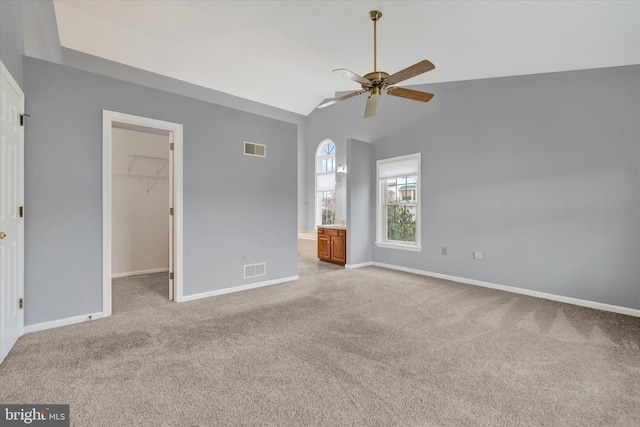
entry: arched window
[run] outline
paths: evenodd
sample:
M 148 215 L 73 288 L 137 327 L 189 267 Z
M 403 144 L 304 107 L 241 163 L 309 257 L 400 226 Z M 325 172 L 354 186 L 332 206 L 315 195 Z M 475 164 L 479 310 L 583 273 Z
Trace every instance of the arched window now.
M 316 152 L 315 162 L 316 178 L 316 225 L 323 225 L 334 224 L 335 220 L 336 204 L 335 190 L 336 182 L 335 176 L 336 164 L 335 154 L 336 148 L 334 142 L 329 139 L 325 139 L 320 144 Z

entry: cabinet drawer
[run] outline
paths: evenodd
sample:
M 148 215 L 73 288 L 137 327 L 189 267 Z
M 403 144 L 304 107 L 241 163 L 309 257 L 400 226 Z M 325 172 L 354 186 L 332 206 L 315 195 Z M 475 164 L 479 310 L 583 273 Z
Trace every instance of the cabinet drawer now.
M 346 230 L 338 230 L 338 236 L 342 237 L 346 237 Z
M 338 236 L 338 232 L 339 230 L 334 229 L 330 229 L 326 228 L 328 229 L 322 229 L 322 232 L 320 232 L 320 229 L 318 230 L 319 234 L 327 236 Z

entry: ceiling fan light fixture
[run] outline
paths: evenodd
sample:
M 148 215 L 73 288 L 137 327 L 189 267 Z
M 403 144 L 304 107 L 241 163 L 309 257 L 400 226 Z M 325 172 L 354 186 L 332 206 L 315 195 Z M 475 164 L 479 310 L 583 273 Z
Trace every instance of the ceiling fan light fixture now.
M 429 93 L 396 87 L 391 86 L 403 81 L 432 70 L 436 67 L 429 60 L 423 60 L 392 75 L 382 71 L 377 71 L 377 22 L 382 18 L 382 12 L 375 10 L 371 10 L 369 15 L 374 24 L 374 71 L 363 76 L 354 73 L 349 70 L 343 68 L 333 70 L 334 73 L 342 76 L 361 84 L 362 90 L 337 98 L 327 100 L 320 104 L 317 108 L 324 108 L 338 102 L 361 94 L 367 92 L 370 94 L 368 98 L 364 118 L 374 116 L 377 107 L 377 103 L 383 90 L 390 95 L 423 102 L 427 102 L 432 99 L 434 95 Z

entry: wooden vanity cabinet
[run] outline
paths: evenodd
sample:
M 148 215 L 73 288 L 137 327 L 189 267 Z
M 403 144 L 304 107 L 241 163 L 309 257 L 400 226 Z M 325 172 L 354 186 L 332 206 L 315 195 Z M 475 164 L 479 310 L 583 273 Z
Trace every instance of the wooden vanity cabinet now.
M 346 230 L 318 227 L 318 257 L 320 260 L 334 263 L 342 265 L 346 265 Z

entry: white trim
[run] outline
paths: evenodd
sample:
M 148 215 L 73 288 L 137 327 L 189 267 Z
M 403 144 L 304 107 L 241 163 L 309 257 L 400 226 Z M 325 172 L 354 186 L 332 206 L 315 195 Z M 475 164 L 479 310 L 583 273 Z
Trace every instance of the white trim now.
M 250 284 L 210 291 L 196 294 L 188 295 L 183 296 L 182 301 L 191 301 L 199 299 L 247 290 L 262 287 L 278 284 L 286 282 L 294 281 L 299 279 L 299 275 L 288 277 Z
M 157 273 L 167 272 L 170 270 L 169 269 L 165 267 L 166 268 L 160 268 L 143 270 L 127 272 L 118 273 L 112 274 L 111 278 L 118 278 L 134 276 L 141 275 Z
M 110 316 L 112 312 L 111 303 L 112 296 L 111 281 L 111 192 L 111 156 L 112 118 L 103 110 L 102 165 L 102 292 L 102 302 L 103 316 L 106 317 Z
M 102 285 L 103 292 L 102 297 L 102 317 L 107 317 L 112 314 L 111 265 L 111 146 L 112 126 L 113 122 L 137 125 L 152 128 L 165 130 L 174 133 L 174 260 L 174 279 L 175 293 L 174 297 L 176 302 L 181 302 L 183 297 L 183 238 L 182 234 L 183 226 L 183 125 L 179 124 L 107 110 L 103 110 L 102 163 Z
M 347 269 L 355 269 L 374 265 L 374 263 L 370 261 L 371 262 L 367 262 L 355 264 L 346 264 L 345 267 Z
M 412 245 L 399 243 L 381 242 L 374 242 L 377 247 L 403 250 L 419 252 L 422 250 L 421 246 Z
M 25 326 L 24 332 L 27 333 L 35 332 L 59 327 L 75 324 L 98 319 L 102 318 L 103 314 L 100 312 L 96 312 L 98 313 L 93 313 L 55 320 L 46 322 L 39 323 L 31 325 Z
M 570 297 L 514 287 L 460 277 L 437 273 L 421 270 L 376 262 L 373 262 L 372 265 L 379 267 L 421 275 L 444 279 L 466 284 L 474 285 L 519 294 L 585 307 L 637 317 L 640 317 L 640 310 L 631 308 L 618 306 Z

